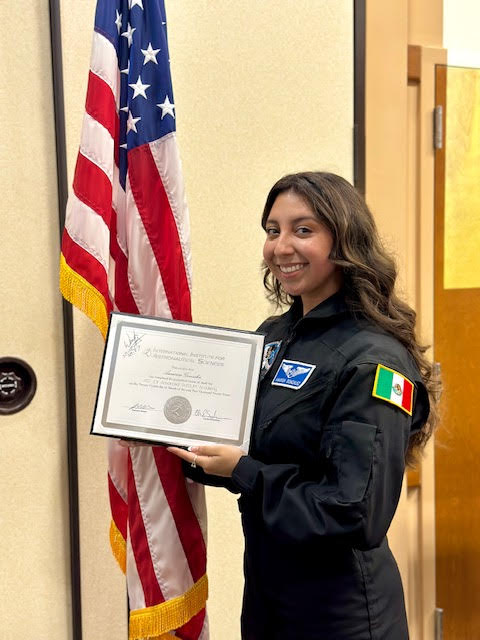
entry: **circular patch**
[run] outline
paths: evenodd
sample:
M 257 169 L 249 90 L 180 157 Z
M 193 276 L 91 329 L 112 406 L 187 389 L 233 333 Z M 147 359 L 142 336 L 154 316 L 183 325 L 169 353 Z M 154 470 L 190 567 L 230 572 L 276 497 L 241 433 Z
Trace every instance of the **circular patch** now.
M 174 396 L 166 401 L 164 408 L 164 414 L 168 421 L 174 424 L 181 424 L 187 421 L 191 415 L 192 409 L 190 402 L 185 398 L 181 396 Z

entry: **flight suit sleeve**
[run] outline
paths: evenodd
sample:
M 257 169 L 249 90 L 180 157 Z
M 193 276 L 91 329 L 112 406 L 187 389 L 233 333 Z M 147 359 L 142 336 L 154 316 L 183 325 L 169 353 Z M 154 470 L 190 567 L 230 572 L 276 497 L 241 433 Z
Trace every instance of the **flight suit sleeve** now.
M 240 491 L 233 483 L 231 478 L 211 474 L 207 474 L 200 466 L 192 467 L 190 463 L 182 460 L 182 466 L 184 475 L 188 478 L 194 481 L 204 485 L 226 488 L 233 493 L 239 493 Z
M 318 454 L 319 475 L 316 481 L 306 478 L 300 466 L 292 464 L 265 464 L 248 456 L 241 458 L 232 475 L 233 484 L 242 492 L 242 499 L 256 504 L 261 511 L 264 526 L 281 541 L 301 544 L 326 539 L 365 549 L 378 546 L 387 532 L 399 499 L 405 466 L 404 460 L 412 425 L 412 416 L 398 406 L 372 396 L 376 365 L 371 363 L 358 363 L 348 367 L 340 376 L 333 405 L 325 425 L 320 427 L 322 434 Z M 414 393 L 413 422 L 418 426 L 426 420 L 429 411 L 428 397 L 422 383 L 418 381 Z M 295 417 L 293 413 L 291 428 L 295 428 Z

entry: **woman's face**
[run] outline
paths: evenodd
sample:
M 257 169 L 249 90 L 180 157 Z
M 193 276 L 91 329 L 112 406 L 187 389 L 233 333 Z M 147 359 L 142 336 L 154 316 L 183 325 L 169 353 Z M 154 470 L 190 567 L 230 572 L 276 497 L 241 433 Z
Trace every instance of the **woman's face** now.
M 289 295 L 302 297 L 304 315 L 321 302 L 338 291 L 342 283 L 342 274 L 340 269 L 328 259 L 333 245 L 333 237 L 326 227 L 321 223 L 305 200 L 292 191 L 282 192 L 276 199 L 266 222 L 266 239 L 263 251 L 264 260 L 273 274 L 280 282 L 283 288 Z

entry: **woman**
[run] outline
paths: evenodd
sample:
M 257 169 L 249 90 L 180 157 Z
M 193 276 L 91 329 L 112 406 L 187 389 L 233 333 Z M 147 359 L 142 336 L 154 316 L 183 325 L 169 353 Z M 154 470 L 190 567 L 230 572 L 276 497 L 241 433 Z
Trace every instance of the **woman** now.
M 415 313 L 393 293 L 397 269 L 380 242 L 372 215 L 353 187 L 341 177 L 325 173 L 304 173 L 286 176 L 274 185 L 267 198 L 261 224 L 266 231 L 264 285 L 276 303 L 291 303 L 288 312 L 265 321 L 258 330 L 266 334 L 262 373 L 249 453 L 232 446 L 199 446 L 188 451 L 168 448 L 186 461 L 186 474 L 201 482 L 225 486 L 241 494 L 239 501 L 245 538 L 245 586 L 242 619 L 243 640 L 405 640 L 408 635 L 402 587 L 398 569 L 385 537 L 398 503 L 405 466 L 425 444 L 434 426 L 432 370 L 414 334 Z

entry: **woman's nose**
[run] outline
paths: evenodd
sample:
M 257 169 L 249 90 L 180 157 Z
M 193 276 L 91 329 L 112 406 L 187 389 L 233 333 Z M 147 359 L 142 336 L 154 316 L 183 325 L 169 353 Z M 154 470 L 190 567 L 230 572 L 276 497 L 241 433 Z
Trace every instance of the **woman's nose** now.
M 288 234 L 280 233 L 275 244 L 275 254 L 280 255 L 291 254 L 293 251 L 291 240 Z

